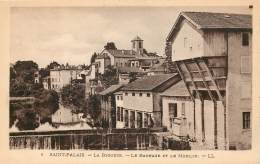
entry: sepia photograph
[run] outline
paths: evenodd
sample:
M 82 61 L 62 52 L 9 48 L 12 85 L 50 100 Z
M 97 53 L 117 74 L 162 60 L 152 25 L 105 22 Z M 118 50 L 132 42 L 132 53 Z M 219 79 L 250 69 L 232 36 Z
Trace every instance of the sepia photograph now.
M 169 150 L 252 150 L 252 144 L 252 24 L 253 5 L 246 6 L 220 6 L 134 7 L 10 7 L 10 51 L 9 104 L 9 150 L 119 150 L 123 151 L 132 150 Z

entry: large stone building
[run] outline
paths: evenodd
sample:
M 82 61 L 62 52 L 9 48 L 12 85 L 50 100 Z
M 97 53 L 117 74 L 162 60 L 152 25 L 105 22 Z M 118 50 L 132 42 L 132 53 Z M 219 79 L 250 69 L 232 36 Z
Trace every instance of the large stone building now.
M 166 39 L 166 52 L 168 63 L 173 63 L 184 83 L 185 87 L 189 94 L 190 99 L 195 106 L 189 104 L 188 111 L 194 110 L 194 125 L 193 130 L 194 138 L 198 146 L 205 149 L 251 149 L 251 137 L 252 133 L 251 128 L 252 109 L 251 105 L 252 99 L 251 87 L 252 79 L 252 58 L 252 19 L 251 15 L 247 15 L 223 13 L 191 12 L 182 12 L 180 14 Z
M 80 74 L 82 70 L 81 69 L 65 68 L 66 69 L 60 68 L 57 68 L 50 70 L 50 88 L 54 90 L 59 92 L 62 88 L 63 87 L 69 84 L 71 84 L 72 80 L 77 79 L 78 75 Z
M 153 53 L 149 53 L 144 49 L 143 44 L 143 40 L 138 36 L 137 36 L 131 41 L 132 45 L 132 49 L 128 50 L 122 49 L 105 49 L 97 56 L 95 60 L 95 64 L 97 65 L 97 71 L 102 74 L 104 73 L 105 69 L 109 66 L 113 66 L 117 68 L 122 67 L 136 67 L 140 69 L 145 71 L 147 70 L 157 62 L 160 57 L 157 55 Z

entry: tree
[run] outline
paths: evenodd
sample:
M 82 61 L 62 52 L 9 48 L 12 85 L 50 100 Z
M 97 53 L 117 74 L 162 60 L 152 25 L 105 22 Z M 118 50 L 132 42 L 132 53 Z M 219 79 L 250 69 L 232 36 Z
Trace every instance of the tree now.
M 65 107 L 69 107 L 75 110 L 73 111 L 77 113 L 79 112 L 82 112 L 85 108 L 86 101 L 85 98 L 85 86 L 81 84 L 77 83 L 72 83 L 74 84 L 64 86 L 61 90 L 61 99 L 62 103 Z
M 21 112 L 22 113 L 21 115 L 23 116 L 19 117 L 18 116 L 18 121 L 16 125 L 17 126 L 19 130 L 33 130 L 39 126 L 39 122 L 36 120 L 38 120 L 37 115 L 35 111 L 30 109 L 26 109 Z
M 130 72 L 129 77 L 130 78 L 129 82 L 135 81 L 137 78 L 137 74 L 139 73 L 135 72 Z
M 116 50 L 117 49 L 114 42 L 107 42 L 107 44 L 103 47 L 107 50 Z
M 101 114 L 101 99 L 99 95 L 91 95 L 91 97 L 90 95 L 86 101 L 86 106 L 85 115 L 89 115 L 94 121 L 92 126 L 96 127 L 100 127 L 101 125 L 101 120 L 99 119 Z
M 39 70 L 39 73 L 41 77 L 42 78 L 46 77 L 50 75 L 50 71 L 47 69 L 43 68 Z
M 111 66 L 108 66 L 105 71 L 103 75 L 99 75 L 99 77 L 101 81 L 101 83 L 105 85 L 105 87 L 108 87 L 112 85 L 118 84 L 119 79 L 118 78 L 118 74 L 117 69 Z
M 43 123 L 47 122 L 51 123 L 51 115 L 57 111 L 59 107 L 59 97 L 57 92 L 52 90 L 49 90 L 39 89 L 37 93 L 34 93 L 35 99 L 33 103 L 32 104 L 27 102 L 14 102 L 10 103 L 10 113 L 9 126 L 11 127 L 16 119 L 18 119 L 17 127 L 21 130 L 32 130 L 37 127 L 38 122 Z M 31 128 L 30 126 L 31 123 Z
M 23 82 L 33 84 L 34 82 L 34 74 L 38 69 L 38 67 L 37 63 L 36 63 L 32 61 L 17 61 L 13 67 L 14 70 L 12 71 L 16 72 L 16 80 L 19 82 Z
M 53 69 L 56 67 L 59 67 L 60 65 L 58 62 L 55 61 L 51 62 L 48 66 L 47 64 L 47 68 L 48 70 Z
M 90 62 L 91 64 L 94 63 L 97 56 L 97 53 L 95 51 L 94 53 L 91 57 L 91 61 Z

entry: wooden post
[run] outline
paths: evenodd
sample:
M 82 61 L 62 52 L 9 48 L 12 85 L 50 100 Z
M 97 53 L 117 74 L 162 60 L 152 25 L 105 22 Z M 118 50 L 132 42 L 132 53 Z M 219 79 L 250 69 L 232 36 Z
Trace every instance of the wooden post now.
M 135 149 L 139 150 L 139 138 L 137 133 L 136 136 L 136 143 L 137 147 L 136 145 L 137 148 Z
M 110 135 L 108 133 L 107 138 L 107 149 L 110 150 Z
M 127 133 L 125 133 L 125 149 L 128 149 L 127 140 Z

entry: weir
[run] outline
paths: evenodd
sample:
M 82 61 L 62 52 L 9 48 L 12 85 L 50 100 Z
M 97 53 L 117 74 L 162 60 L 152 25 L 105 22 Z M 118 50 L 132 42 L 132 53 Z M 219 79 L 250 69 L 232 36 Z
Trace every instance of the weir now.
M 156 134 L 156 133 L 164 131 L 161 129 L 156 129 L 145 128 L 141 129 L 114 129 L 110 130 L 106 129 L 79 130 L 72 130 L 50 131 L 32 131 L 12 132 L 10 133 L 9 140 L 10 149 L 41 149 L 64 150 L 78 149 L 87 150 L 140 150 L 157 149 L 161 149 L 160 143 Z

